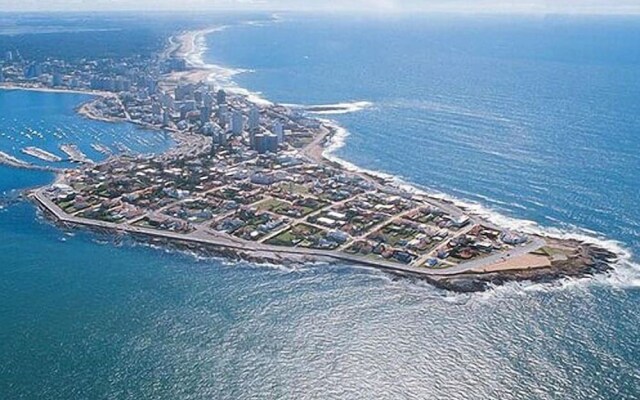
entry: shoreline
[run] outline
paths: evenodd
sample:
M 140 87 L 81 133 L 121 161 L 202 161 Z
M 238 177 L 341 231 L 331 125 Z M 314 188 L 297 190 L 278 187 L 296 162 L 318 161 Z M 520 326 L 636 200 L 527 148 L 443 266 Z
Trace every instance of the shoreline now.
M 559 265 L 525 266 L 517 264 L 496 269 L 480 271 L 466 268 L 460 271 L 420 269 L 407 265 L 406 267 L 381 261 L 372 261 L 361 257 L 330 251 L 270 246 L 261 244 L 257 246 L 239 239 L 231 240 L 227 237 L 211 240 L 195 237 L 178 236 L 157 230 L 130 226 L 125 227 L 67 215 L 44 197 L 41 189 L 31 193 L 31 197 L 60 223 L 123 232 L 136 236 L 154 237 L 164 241 L 166 245 L 202 246 L 205 253 L 212 251 L 216 254 L 223 254 L 228 257 L 260 262 L 296 263 L 314 261 L 350 262 L 398 274 L 416 276 L 444 289 L 462 292 L 484 290 L 491 284 L 525 280 L 544 281 L 552 277 L 585 276 L 609 270 L 613 259 L 620 260 L 620 256 L 592 242 L 579 241 L 580 248 L 588 255 L 595 255 L 595 263 L 584 262 L 582 268 L 570 263 Z M 319 122 L 323 133 L 318 135 L 300 152 L 302 156 L 322 165 L 329 165 L 361 175 L 379 184 L 421 194 L 441 204 L 450 203 L 454 208 L 469 209 L 445 198 L 439 198 L 410 183 L 398 182 L 397 178 L 381 172 L 364 170 L 332 154 L 338 148 L 343 144 L 347 131 L 333 122 L 314 117 Z M 194 59 L 202 56 L 204 49 L 198 47 L 198 41 L 202 41 L 204 36 L 224 28 L 210 28 L 180 34 L 177 39 L 173 37 L 168 42 L 174 47 L 168 54 L 184 57 L 192 67 L 189 71 L 173 73 L 164 77 L 164 83 L 209 81 L 220 84 L 215 78 L 215 68 L 224 69 L 218 66 L 208 66 L 200 59 L 198 64 Z M 126 118 L 101 118 L 90 111 L 91 100 L 78 107 L 77 112 L 84 117 L 110 122 L 136 122 Z M 40 88 L 25 88 L 15 85 L 13 89 L 40 90 Z M 41 88 L 45 91 L 68 92 L 73 91 Z M 173 135 L 188 135 L 184 133 L 166 130 Z M 239 94 L 252 103 L 251 95 Z M 586 261 L 586 255 L 571 260 Z M 77 93 L 98 95 L 102 93 L 81 92 Z M 480 216 L 471 210 L 470 215 Z M 147 128 L 159 129 L 152 125 Z M 547 238 L 545 234 L 536 233 Z
M 308 110 L 312 114 L 317 114 L 313 118 L 321 122 L 326 131 L 321 137 L 314 138 L 313 144 L 301 152 L 318 163 L 327 163 L 354 172 L 372 177 L 383 181 L 387 184 L 409 192 L 422 195 L 448 203 L 490 222 L 496 225 L 507 225 L 525 233 L 552 239 L 563 240 L 572 240 L 591 245 L 615 255 L 618 262 L 631 262 L 631 254 L 618 242 L 610 239 L 594 237 L 585 233 L 564 231 L 542 227 L 536 223 L 502 215 L 486 208 L 480 204 L 468 202 L 443 193 L 434 193 L 411 182 L 407 182 L 389 173 L 362 168 L 334 154 L 337 150 L 346 145 L 346 137 L 350 134 L 347 130 L 334 121 L 325 118 L 324 111 L 336 111 L 340 113 L 349 108 L 349 103 L 341 103 L 333 105 L 283 105 Z M 206 44 L 206 35 L 224 30 L 227 26 L 221 26 L 192 31 L 188 34 L 191 52 L 185 54 L 185 58 L 194 68 L 210 70 L 209 81 L 223 86 L 230 82 L 221 82 L 216 79 L 216 71 L 230 71 L 224 75 L 226 79 L 244 71 L 217 65 L 207 64 L 203 59 L 203 54 L 208 48 Z M 272 101 L 259 97 L 257 103 L 254 99 L 257 95 L 244 88 L 240 88 L 233 84 L 232 90 L 239 89 L 241 96 L 245 96 L 251 102 L 259 104 L 274 104 Z M 358 109 L 371 106 L 371 102 L 363 101 L 353 103 L 359 105 Z M 313 113 L 314 108 L 321 111 L 317 113 Z M 197 41 L 201 41 L 199 49 Z
M 272 263 L 287 265 L 300 265 L 306 263 L 351 263 L 358 266 L 382 271 L 398 276 L 420 279 L 438 288 L 459 293 L 469 293 L 485 291 L 493 285 L 499 285 L 510 282 L 530 281 L 535 282 L 547 282 L 570 277 L 581 278 L 608 271 L 610 267 L 608 263 L 616 255 L 602 248 L 587 248 L 596 252 L 595 262 L 582 264 L 582 259 L 568 260 L 563 264 L 541 267 L 504 269 L 499 271 L 485 272 L 468 271 L 459 273 L 446 270 L 431 270 L 385 262 L 369 260 L 364 257 L 353 256 L 329 250 L 290 248 L 247 242 L 243 240 L 222 235 L 213 238 L 169 232 L 165 232 L 143 227 L 125 226 L 113 223 L 76 217 L 67 214 L 59 208 L 43 194 L 43 188 L 31 192 L 29 196 L 48 217 L 61 226 L 127 234 L 137 241 L 151 243 L 178 250 L 186 250 L 207 256 L 215 256 L 261 264 Z

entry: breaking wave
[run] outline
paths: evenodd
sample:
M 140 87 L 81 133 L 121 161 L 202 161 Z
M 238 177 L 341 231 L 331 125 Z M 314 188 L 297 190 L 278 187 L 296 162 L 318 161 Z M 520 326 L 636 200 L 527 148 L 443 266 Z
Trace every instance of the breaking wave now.
M 582 284 L 609 284 L 619 288 L 640 287 L 640 264 L 634 261 L 632 252 L 620 242 L 607 238 L 603 235 L 593 231 L 570 225 L 563 229 L 543 226 L 534 221 L 510 217 L 498 212 L 479 203 L 462 199 L 408 182 L 397 176 L 382 172 L 363 168 L 341 158 L 335 154 L 338 150 L 346 145 L 346 140 L 350 134 L 348 130 L 331 120 L 321 118 L 321 121 L 332 128 L 334 133 L 326 147 L 323 156 L 333 162 L 340 164 L 343 168 L 355 172 L 366 173 L 386 180 L 393 185 L 410 193 L 427 195 L 437 199 L 451 202 L 470 213 L 478 216 L 496 225 L 529 234 L 533 234 L 560 239 L 572 239 L 592 244 L 616 254 L 618 258 L 611 273 L 598 275 L 592 278 L 580 279 L 572 278 L 560 281 L 557 285 L 534 283 L 515 283 L 502 286 L 499 290 L 504 291 L 506 287 L 517 287 L 529 290 L 547 290 L 551 288 L 566 288 Z
M 367 101 L 356 101 L 352 102 L 348 102 L 322 105 L 312 105 L 284 104 L 283 105 L 293 109 L 300 109 L 312 114 L 319 115 L 333 115 L 346 114 L 360 111 L 372 107 L 374 103 Z
M 185 56 L 188 64 L 193 67 L 209 70 L 208 81 L 214 84 L 222 87 L 227 91 L 231 93 L 243 96 L 253 103 L 266 106 L 274 104 L 262 97 L 260 92 L 253 92 L 241 87 L 237 85 L 233 78 L 240 74 L 253 72 L 252 70 L 237 68 L 232 68 L 204 62 L 204 54 L 209 49 L 206 41 L 207 35 L 223 31 L 229 28 L 229 24 L 217 27 L 199 31 L 193 34 L 192 52 Z
M 399 177 L 387 173 L 362 168 L 336 155 L 337 150 L 345 146 L 350 132 L 333 120 L 319 117 L 317 118 L 331 128 L 333 133 L 323 152 L 324 157 L 350 171 L 369 174 L 384 179 L 396 187 L 411 193 L 427 195 L 437 199 L 451 202 L 457 206 L 496 225 L 526 233 L 562 239 L 574 239 L 598 246 L 614 253 L 618 256 L 612 272 L 585 279 L 570 278 L 552 284 L 542 283 L 510 283 L 487 292 L 497 294 L 508 293 L 516 289 L 520 291 L 555 290 L 584 285 L 602 284 L 611 285 L 618 288 L 640 287 L 640 265 L 634 261 L 631 251 L 618 241 L 608 239 L 603 235 L 574 226 L 563 228 L 544 227 L 533 221 L 509 217 L 479 203 L 462 199 L 408 182 Z M 272 105 L 272 102 L 262 97 L 260 92 L 253 92 L 239 86 L 232 80 L 237 74 L 253 72 L 250 70 L 230 68 L 204 62 L 203 55 L 207 49 L 206 38 L 208 34 L 225 30 L 230 26 L 221 26 L 216 28 L 200 31 L 194 35 L 193 52 L 186 57 L 191 66 L 210 69 L 209 79 L 213 83 L 221 86 L 230 92 L 244 96 L 251 102 L 260 105 Z M 365 101 L 309 106 L 290 104 L 283 105 L 296 109 L 302 109 L 319 116 L 341 114 L 356 112 L 373 106 L 372 102 Z

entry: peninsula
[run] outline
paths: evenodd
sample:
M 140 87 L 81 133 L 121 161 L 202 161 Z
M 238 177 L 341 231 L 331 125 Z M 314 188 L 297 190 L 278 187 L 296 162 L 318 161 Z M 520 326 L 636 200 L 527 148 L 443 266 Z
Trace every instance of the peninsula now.
M 301 110 L 275 104 L 252 103 L 248 97 L 230 92 L 208 81 L 211 70 L 190 64 L 189 59 L 208 30 L 182 33 L 171 38 L 164 52 L 152 58 L 114 61 L 85 60 L 83 66 L 53 60 L 45 64 L 31 63 L 10 55 L 0 71 L 0 87 L 87 92 L 96 96 L 77 110 L 84 116 L 100 120 L 133 123 L 145 128 L 166 130 L 172 134 L 176 145 L 164 154 L 148 156 L 116 153 L 100 164 L 90 161 L 74 144 L 64 144 L 64 152 L 81 166 L 60 171 L 54 184 L 30 192 L 31 198 L 60 224 L 128 234 L 139 240 L 228 257 L 276 263 L 339 262 L 377 268 L 396 274 L 424 279 L 439 287 L 459 291 L 485 290 L 489 285 L 518 280 L 548 280 L 571 276 L 583 276 L 609 270 L 617 256 L 593 244 L 516 232 L 496 225 L 448 201 L 395 185 L 392 181 L 363 172 L 348 170 L 323 156 L 337 128 L 313 117 L 308 111 L 326 111 L 326 106 Z M 22 153 L 41 158 L 54 166 L 57 160 L 38 148 L 25 148 Z M 1 153 L 0 161 L 16 167 L 36 167 L 11 155 Z

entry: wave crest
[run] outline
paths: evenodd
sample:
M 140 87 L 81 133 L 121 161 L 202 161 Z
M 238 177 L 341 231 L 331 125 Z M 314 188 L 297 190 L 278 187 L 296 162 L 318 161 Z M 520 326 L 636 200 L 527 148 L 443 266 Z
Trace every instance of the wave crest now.
M 374 103 L 367 101 L 356 101 L 352 102 L 347 102 L 331 104 L 312 105 L 282 104 L 285 106 L 295 109 L 301 109 L 307 112 L 318 115 L 334 115 L 351 113 L 360 111 L 372 107 Z
M 189 66 L 202 69 L 209 70 L 208 81 L 214 84 L 222 87 L 228 92 L 246 97 L 250 102 L 266 106 L 274 104 L 262 97 L 260 92 L 253 92 L 241 87 L 237 85 L 233 78 L 240 74 L 253 72 L 252 70 L 246 69 L 225 67 L 220 65 L 207 63 L 204 60 L 204 54 L 209 49 L 206 40 L 207 35 L 228 29 L 231 26 L 225 25 L 196 32 L 193 36 L 193 42 L 191 52 L 184 56 Z
M 574 226 L 563 229 L 542 226 L 533 221 L 509 217 L 478 203 L 464 200 L 411 183 L 391 174 L 362 168 L 334 154 L 345 145 L 350 132 L 334 121 L 324 118 L 317 118 L 323 123 L 331 128 L 334 132 L 323 153 L 324 157 L 350 171 L 365 173 L 385 179 L 391 184 L 410 193 L 424 195 L 451 202 L 457 206 L 496 225 L 526 233 L 561 239 L 573 239 L 599 246 L 618 255 L 618 259 L 614 266 L 613 272 L 588 279 L 571 279 L 563 280 L 554 285 L 535 283 L 511 283 L 489 291 L 498 293 L 509 292 L 516 288 L 521 291 L 554 290 L 583 285 L 605 284 L 620 288 L 640 287 L 640 264 L 634 262 L 633 253 L 617 241 L 609 239 L 594 232 Z M 249 70 L 230 68 L 204 62 L 203 55 L 208 48 L 206 42 L 206 35 L 226 30 L 229 26 L 222 26 L 202 31 L 195 34 L 192 53 L 185 57 L 191 66 L 212 70 L 209 79 L 212 83 L 220 85 L 230 92 L 244 96 L 251 102 L 260 105 L 273 105 L 271 101 L 263 98 L 259 92 L 253 92 L 239 86 L 232 80 L 236 75 L 253 71 Z M 311 106 L 283 104 L 288 107 L 304 109 L 316 115 L 331 115 L 355 112 L 374 106 L 371 102 L 362 101 Z

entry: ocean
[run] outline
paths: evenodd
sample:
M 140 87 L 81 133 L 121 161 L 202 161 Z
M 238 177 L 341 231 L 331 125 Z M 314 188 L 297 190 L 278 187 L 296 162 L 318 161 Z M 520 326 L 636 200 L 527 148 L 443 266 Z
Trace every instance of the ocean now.
M 209 259 L 133 244 L 129 240 L 57 228 L 44 220 L 30 203 L 16 198 L 16 190 L 49 182 L 51 175 L 1 167 L 0 266 L 0 397 L 9 399 L 160 398 L 200 399 L 221 398 L 479 399 L 634 399 L 640 397 L 639 307 L 640 281 L 636 254 L 640 254 L 639 173 L 640 25 L 630 18 L 405 17 L 350 18 L 283 15 L 270 21 L 246 23 L 244 17 L 207 36 L 200 62 L 215 65 L 216 79 L 231 89 L 276 102 L 303 105 L 347 103 L 351 112 L 322 116 L 344 128 L 330 154 L 350 166 L 393 175 L 424 190 L 450 197 L 497 221 L 529 230 L 589 238 L 625 254 L 613 275 L 548 284 L 512 284 L 477 294 L 456 295 L 419 282 L 347 265 L 308 265 L 292 268 Z M 0 140 L 0 150 L 15 153 L 23 143 L 35 142 L 52 151 L 69 136 L 88 153 L 94 140 L 125 141 L 137 151 L 159 151 L 169 143 L 160 135 L 119 124 L 91 122 L 72 113 L 85 98 L 78 95 L 0 91 L 0 131 L 15 139 Z M 24 136 L 32 129 L 43 134 L 43 139 Z M 53 134 L 60 129 L 68 135 L 60 139 Z

